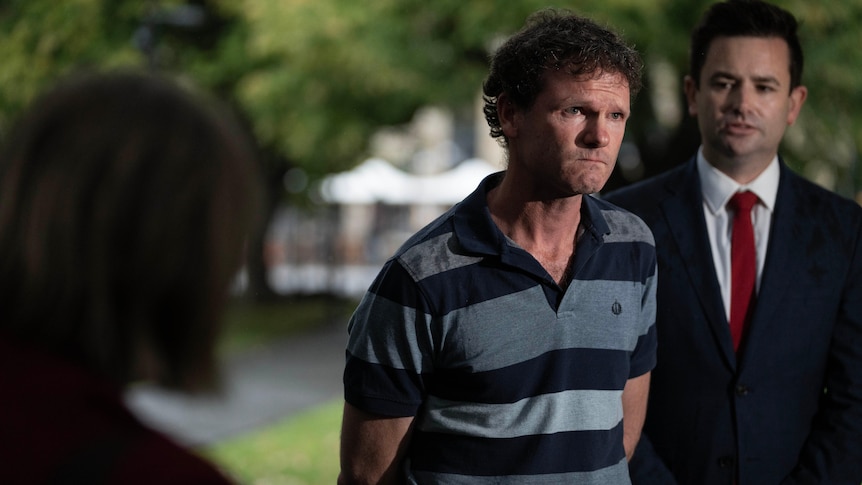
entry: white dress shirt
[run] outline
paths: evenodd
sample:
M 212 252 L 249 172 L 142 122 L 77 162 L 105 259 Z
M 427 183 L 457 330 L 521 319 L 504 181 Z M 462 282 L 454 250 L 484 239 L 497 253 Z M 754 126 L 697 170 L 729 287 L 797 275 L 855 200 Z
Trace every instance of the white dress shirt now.
M 757 268 L 756 291 L 759 290 L 778 187 L 780 173 L 777 155 L 766 169 L 754 180 L 748 184 L 741 185 L 709 164 L 702 155 L 702 146 L 697 153 L 697 165 L 703 196 L 703 209 L 714 263 L 728 320 L 730 313 L 731 257 L 731 238 L 733 214 L 726 210 L 726 204 L 735 193 L 748 190 L 758 196 L 759 200 L 752 210 L 753 225 L 755 241 Z

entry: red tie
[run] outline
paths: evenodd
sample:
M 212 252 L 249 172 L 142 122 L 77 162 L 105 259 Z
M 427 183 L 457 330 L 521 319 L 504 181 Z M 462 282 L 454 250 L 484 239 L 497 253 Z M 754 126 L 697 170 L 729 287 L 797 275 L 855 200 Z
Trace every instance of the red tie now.
M 738 350 L 744 334 L 746 325 L 750 319 L 754 305 L 756 273 L 756 258 L 753 229 L 751 218 L 751 209 L 757 202 L 758 198 L 754 193 L 746 191 L 735 194 L 728 203 L 728 207 L 734 212 L 731 245 L 731 296 L 730 329 L 735 351 Z

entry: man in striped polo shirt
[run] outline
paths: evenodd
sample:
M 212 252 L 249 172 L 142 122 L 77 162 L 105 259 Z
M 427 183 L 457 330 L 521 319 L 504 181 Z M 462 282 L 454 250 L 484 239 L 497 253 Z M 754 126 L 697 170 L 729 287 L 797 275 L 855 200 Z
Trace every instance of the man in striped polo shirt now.
M 629 484 L 627 463 L 639 436 L 644 417 L 650 372 L 655 362 L 655 250 L 651 232 L 640 219 L 590 195 L 599 191 L 610 177 L 623 137 L 632 97 L 640 87 L 641 59 L 615 34 L 585 18 L 565 13 L 540 11 L 495 53 L 484 87 L 486 116 L 493 135 L 508 149 L 508 170 L 487 177 L 474 193 L 411 238 L 384 266 L 351 318 L 344 380 L 346 400 L 342 430 L 340 483 Z

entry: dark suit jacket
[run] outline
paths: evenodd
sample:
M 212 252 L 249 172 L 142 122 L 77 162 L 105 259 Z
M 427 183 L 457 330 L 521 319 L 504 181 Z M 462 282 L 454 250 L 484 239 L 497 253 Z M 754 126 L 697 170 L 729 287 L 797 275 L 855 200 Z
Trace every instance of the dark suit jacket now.
M 654 369 L 644 434 L 630 466 L 635 484 L 731 485 L 738 469 L 739 485 L 759 485 L 803 483 L 859 485 L 862 481 L 862 207 L 808 182 L 781 164 L 779 188 L 761 284 L 749 333 L 737 358 L 733 348 L 708 241 L 695 159 L 654 178 L 609 194 L 605 199 L 639 215 L 654 231 L 658 258 L 658 362 Z

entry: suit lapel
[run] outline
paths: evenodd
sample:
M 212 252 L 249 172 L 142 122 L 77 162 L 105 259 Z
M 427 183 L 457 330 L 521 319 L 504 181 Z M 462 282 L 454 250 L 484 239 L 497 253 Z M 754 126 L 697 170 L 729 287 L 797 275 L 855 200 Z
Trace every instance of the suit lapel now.
M 795 176 L 782 162 L 781 172 L 764 268 L 756 304 L 742 356 L 741 362 L 744 362 L 750 349 L 756 349 L 764 339 L 775 339 L 775 329 L 768 329 L 770 322 L 778 321 L 774 315 L 781 306 L 781 301 L 789 285 L 801 274 L 805 259 L 802 229 L 797 222 L 805 219 L 797 215 L 800 209 L 799 198 L 791 179 Z
M 736 358 L 717 280 L 703 214 L 703 202 L 695 160 L 692 159 L 681 174 L 682 180 L 669 181 L 668 190 L 673 194 L 660 204 L 669 229 L 675 241 L 679 254 L 680 263 L 685 267 L 692 287 L 697 295 L 707 323 L 730 369 L 736 368 Z M 670 257 L 669 262 L 677 259 Z M 683 301 L 678 304 L 689 304 Z

